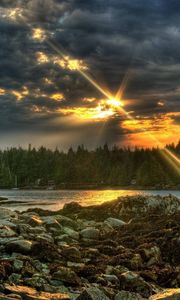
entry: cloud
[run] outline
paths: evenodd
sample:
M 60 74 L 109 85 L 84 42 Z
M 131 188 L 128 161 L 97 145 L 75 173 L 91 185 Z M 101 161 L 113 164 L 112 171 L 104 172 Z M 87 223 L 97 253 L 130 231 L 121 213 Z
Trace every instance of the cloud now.
M 84 71 L 100 85 L 115 94 L 128 69 L 130 74 L 128 83 L 123 95 L 126 105 L 125 109 L 132 112 L 132 117 L 139 116 L 153 120 L 152 115 L 156 117 L 170 113 L 177 113 L 180 108 L 179 104 L 180 88 L 179 84 L 180 68 L 180 22 L 179 15 L 180 9 L 178 0 L 154 0 L 147 2 L 143 0 L 103 0 L 68 0 L 64 1 L 52 0 L 2 0 L 0 4 L 0 31 L 0 98 L 1 110 L 0 114 L 1 132 L 12 131 L 26 131 L 38 129 L 40 131 L 49 128 L 50 131 L 56 130 L 53 120 L 59 119 L 59 133 L 64 134 L 73 131 L 73 124 L 69 125 L 72 129 L 66 132 L 65 127 L 67 117 L 61 111 L 75 112 L 79 111 L 79 115 L 87 113 L 86 116 L 96 111 L 103 95 L 83 77 L 80 71 Z M 124 129 L 120 121 L 121 116 L 117 119 L 111 116 L 103 134 L 103 140 L 113 142 L 121 136 L 124 142 L 128 133 L 128 128 Z M 37 39 L 39 28 L 46 33 L 41 42 Z M 49 38 L 59 49 L 59 55 L 51 45 L 46 42 Z M 86 133 L 94 130 L 92 122 L 87 122 Z M 81 133 L 81 126 L 76 129 L 82 139 L 87 140 Z M 83 101 L 94 98 L 94 102 Z M 8 117 L 6 121 L 4 114 Z M 64 57 L 60 54 L 64 52 Z

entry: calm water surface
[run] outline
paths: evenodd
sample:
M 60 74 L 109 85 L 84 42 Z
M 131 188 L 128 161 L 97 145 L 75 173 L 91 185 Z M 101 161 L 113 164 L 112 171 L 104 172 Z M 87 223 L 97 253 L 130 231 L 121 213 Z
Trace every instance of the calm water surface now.
M 25 210 L 31 207 L 37 207 L 50 210 L 57 210 L 63 207 L 64 204 L 70 202 L 75 201 L 79 203 L 84 206 L 96 204 L 100 204 L 107 201 L 113 200 L 121 196 L 141 194 L 142 195 L 151 195 L 149 194 L 158 195 L 165 195 L 172 194 L 180 198 L 180 191 L 157 191 L 159 190 L 153 191 L 136 191 L 124 190 L 113 189 L 109 190 L 51 190 L 0 190 L 0 196 L 8 197 L 8 200 L 0 201 L 1 206 L 9 208 L 20 211 Z

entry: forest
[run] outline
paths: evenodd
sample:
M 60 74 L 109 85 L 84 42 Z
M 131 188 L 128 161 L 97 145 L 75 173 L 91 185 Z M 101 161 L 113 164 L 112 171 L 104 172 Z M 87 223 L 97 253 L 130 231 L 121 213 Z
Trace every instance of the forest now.
M 38 149 L 34 148 L 29 145 L 28 149 L 18 148 L 10 148 L 0 151 L 0 188 L 46 188 L 50 187 L 59 188 L 82 188 L 113 187 L 117 186 L 126 187 L 139 187 L 170 188 L 176 187 L 180 188 L 180 175 L 177 166 L 177 161 L 168 156 L 165 149 L 176 155 L 177 158 L 180 158 L 180 142 L 176 145 L 172 144 L 168 145 L 163 149 L 155 148 L 149 149 L 137 148 L 133 149 L 127 148 L 118 148 L 116 145 L 110 148 L 107 144 L 94 150 L 88 150 L 82 145 L 76 149 L 70 148 L 66 153 L 57 149 L 52 150 L 41 147 Z

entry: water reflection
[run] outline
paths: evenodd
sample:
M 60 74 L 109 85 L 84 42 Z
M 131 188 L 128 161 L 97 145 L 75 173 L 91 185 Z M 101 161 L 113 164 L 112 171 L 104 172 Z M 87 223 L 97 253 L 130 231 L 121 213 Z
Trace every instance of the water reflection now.
M 8 197 L 8 201 L 0 201 L 1 206 L 10 208 L 16 210 L 21 210 L 19 211 L 25 210 L 31 207 L 37 207 L 50 210 L 57 210 L 62 208 L 65 205 L 63 204 L 75 201 L 79 203 L 84 206 L 92 205 L 96 204 L 97 205 L 108 201 L 113 200 L 119 197 L 129 195 L 143 194 L 166 195 L 170 193 L 180 197 L 180 191 L 136 191 L 112 189 L 110 190 L 63 190 L 55 191 L 43 190 L 39 191 L 35 190 L 0 190 L 0 196 Z

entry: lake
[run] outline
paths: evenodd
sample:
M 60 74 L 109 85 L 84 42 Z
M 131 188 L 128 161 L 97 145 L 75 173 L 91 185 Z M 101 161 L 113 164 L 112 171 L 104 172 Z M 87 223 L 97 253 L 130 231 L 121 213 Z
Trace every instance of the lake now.
M 7 200 L 0 201 L 1 206 L 21 211 L 25 210 L 31 207 L 38 207 L 44 209 L 53 210 L 57 210 L 63 207 L 65 203 L 75 201 L 79 203 L 84 206 L 96 204 L 100 204 L 107 201 L 113 200 L 121 196 L 141 194 L 142 195 L 165 195 L 172 194 L 180 198 L 180 191 L 166 190 L 168 191 L 157 190 L 151 191 L 137 190 L 135 191 L 131 190 L 109 189 L 107 190 L 0 190 L 0 196 L 6 197 L 9 199 Z

